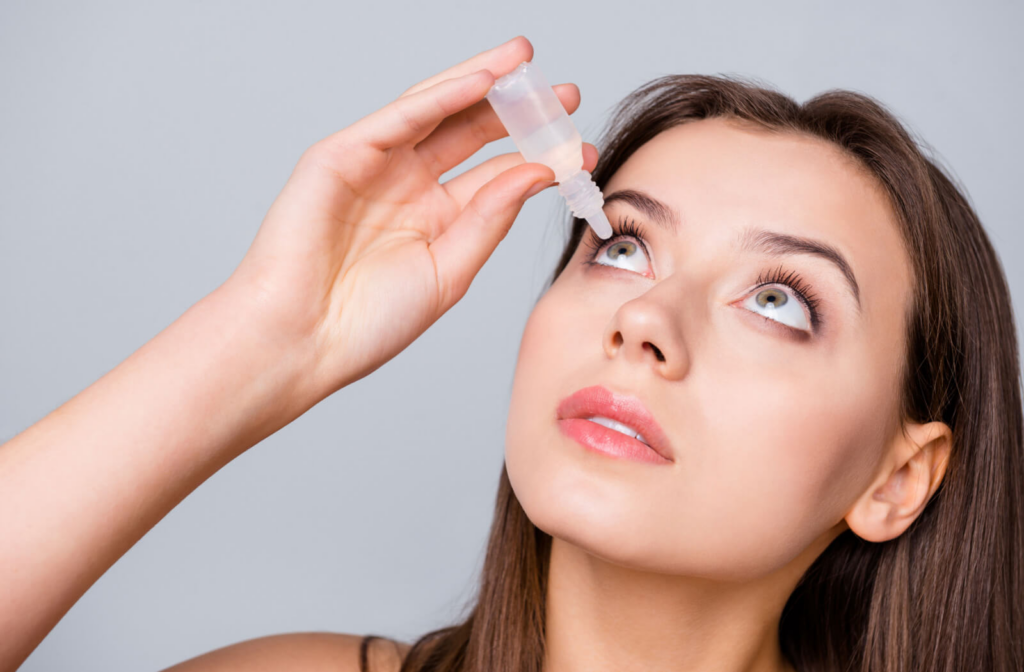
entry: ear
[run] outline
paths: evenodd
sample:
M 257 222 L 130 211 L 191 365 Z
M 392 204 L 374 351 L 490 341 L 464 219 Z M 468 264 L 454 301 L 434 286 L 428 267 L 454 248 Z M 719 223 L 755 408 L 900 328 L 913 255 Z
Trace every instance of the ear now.
M 855 504 L 845 519 L 851 530 L 860 537 L 868 541 L 878 542 L 890 540 L 902 534 L 923 510 L 941 482 L 946 470 L 952 443 L 952 430 L 943 422 L 905 424 L 902 433 L 895 436 L 877 477 Z

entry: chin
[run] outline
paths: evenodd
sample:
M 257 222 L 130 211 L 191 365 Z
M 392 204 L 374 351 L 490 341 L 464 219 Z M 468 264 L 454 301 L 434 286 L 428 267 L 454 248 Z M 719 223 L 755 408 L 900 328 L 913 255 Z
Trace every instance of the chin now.
M 521 507 L 532 524 L 545 533 L 612 564 L 643 571 L 665 571 L 677 569 L 672 562 L 659 562 L 652 538 L 659 536 L 637 524 L 643 514 L 629 505 L 639 501 L 637 494 L 626 484 L 590 473 L 576 465 L 558 464 L 557 460 L 531 468 L 513 455 L 506 455 L 506 466 L 510 482 Z

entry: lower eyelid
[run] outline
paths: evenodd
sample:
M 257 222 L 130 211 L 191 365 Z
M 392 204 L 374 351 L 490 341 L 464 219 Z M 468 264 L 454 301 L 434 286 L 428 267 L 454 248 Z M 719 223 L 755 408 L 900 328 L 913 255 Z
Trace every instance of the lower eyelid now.
M 801 341 L 806 340 L 812 336 L 809 332 L 789 326 L 777 320 L 774 320 L 764 315 L 739 306 L 740 309 L 748 313 L 759 322 L 766 326 L 774 332 L 780 333 L 784 336 L 790 337 Z

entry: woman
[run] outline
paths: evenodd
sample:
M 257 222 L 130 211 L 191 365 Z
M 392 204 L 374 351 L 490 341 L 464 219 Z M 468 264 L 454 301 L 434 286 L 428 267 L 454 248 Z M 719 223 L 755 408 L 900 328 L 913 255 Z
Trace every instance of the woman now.
M 997 257 L 968 202 L 892 117 L 868 97 L 832 91 L 801 106 L 775 92 L 721 77 L 660 78 L 635 92 L 616 111 L 601 154 L 585 144 L 584 163 L 602 189 L 616 236 L 602 242 L 578 219 L 551 282 L 529 317 L 517 361 L 495 517 L 478 594 L 465 621 L 406 644 L 369 636 L 308 633 L 259 637 L 175 665 L 176 672 L 240 669 L 545 670 L 1020 670 L 1024 661 L 1024 480 L 1019 365 L 1009 292 Z M 0 575 L 4 580 L 0 648 L 4 670 L 16 667 L 95 580 L 173 507 L 219 468 L 338 389 L 371 373 L 402 350 L 461 298 L 528 198 L 553 180 L 552 171 L 512 153 L 495 157 L 441 185 L 438 178 L 505 133 L 483 97 L 495 79 L 533 56 L 530 43 L 520 36 L 415 86 L 389 105 L 306 150 L 233 276 L 115 369 L 0 449 Z M 555 87 L 569 113 L 580 103 L 575 86 Z

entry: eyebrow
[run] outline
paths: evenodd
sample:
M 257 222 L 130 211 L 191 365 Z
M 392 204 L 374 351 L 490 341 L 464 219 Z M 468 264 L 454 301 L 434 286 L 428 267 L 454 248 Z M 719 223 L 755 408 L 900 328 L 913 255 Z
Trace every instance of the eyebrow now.
M 738 238 L 738 249 L 750 252 L 757 252 L 774 256 L 782 256 L 796 254 L 809 254 L 829 261 L 842 273 L 859 311 L 861 310 L 859 286 L 850 264 L 837 248 L 827 243 L 813 239 L 761 229 L 756 227 L 746 227 Z M 604 197 L 605 205 L 617 201 L 623 202 L 643 213 L 656 225 L 673 233 L 678 233 L 680 218 L 677 212 L 668 205 L 641 191 L 632 189 L 622 189 Z

